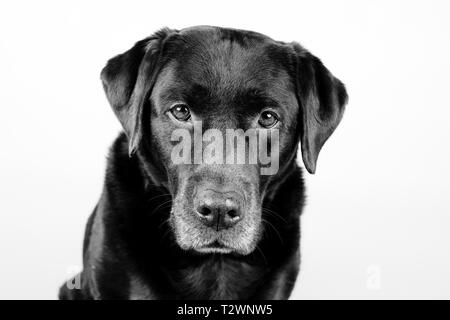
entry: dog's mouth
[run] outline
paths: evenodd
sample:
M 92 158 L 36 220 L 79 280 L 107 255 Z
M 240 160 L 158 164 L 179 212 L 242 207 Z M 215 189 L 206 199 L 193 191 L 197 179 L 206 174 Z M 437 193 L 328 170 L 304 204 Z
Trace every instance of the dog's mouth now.
M 177 244 L 183 249 L 198 254 L 217 254 L 248 255 L 255 249 L 256 245 L 260 238 L 260 224 L 255 213 L 255 220 L 250 219 L 242 221 L 242 224 L 238 224 L 234 227 L 224 230 L 216 231 L 216 229 L 207 227 L 186 218 L 193 215 L 186 216 L 183 212 L 183 216 L 178 216 L 174 213 L 171 217 L 170 222 L 172 226 Z
M 218 240 L 214 241 L 201 247 L 195 249 L 196 252 L 208 254 L 209 253 L 214 253 L 227 254 L 231 253 L 236 250 L 233 249 L 233 248 L 226 245 L 222 242 Z

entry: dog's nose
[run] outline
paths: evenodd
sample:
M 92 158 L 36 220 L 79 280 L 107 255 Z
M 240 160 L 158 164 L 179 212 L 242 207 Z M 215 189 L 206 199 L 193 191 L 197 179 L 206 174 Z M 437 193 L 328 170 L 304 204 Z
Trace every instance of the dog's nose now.
M 199 195 L 196 210 L 197 215 L 204 224 L 209 227 L 214 228 L 218 231 L 224 229 L 230 228 L 240 221 L 243 217 L 238 198 L 238 196 L 231 193 L 223 193 L 210 190 L 208 190 Z

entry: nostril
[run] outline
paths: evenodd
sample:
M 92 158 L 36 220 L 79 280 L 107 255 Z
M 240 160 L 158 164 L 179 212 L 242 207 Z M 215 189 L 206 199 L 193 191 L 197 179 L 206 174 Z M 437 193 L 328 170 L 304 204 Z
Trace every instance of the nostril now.
M 238 216 L 238 215 L 237 211 L 232 209 L 233 210 L 230 210 L 226 213 L 232 218 L 234 218 Z
M 241 219 L 241 215 L 239 209 L 233 209 L 229 208 L 225 213 L 222 219 L 221 218 L 222 228 L 228 228 L 233 226 L 238 223 Z
M 198 213 L 204 216 L 207 216 L 211 214 L 211 209 L 210 209 L 206 206 L 199 206 L 197 209 Z
M 207 191 L 210 193 L 205 193 L 198 196 L 198 198 L 194 199 L 194 206 L 195 210 L 194 214 L 200 223 L 208 227 L 214 228 L 218 231 L 230 228 L 240 222 L 243 218 L 243 213 L 241 210 L 241 205 L 238 196 L 220 193 L 211 191 Z

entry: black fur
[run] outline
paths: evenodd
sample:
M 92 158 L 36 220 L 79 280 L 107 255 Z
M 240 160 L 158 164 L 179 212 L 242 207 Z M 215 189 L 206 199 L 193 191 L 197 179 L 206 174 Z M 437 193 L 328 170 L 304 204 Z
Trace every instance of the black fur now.
M 313 172 L 319 149 L 339 122 L 347 96 L 342 83 L 331 75 L 321 62 L 297 44 L 285 44 L 253 32 L 211 27 L 198 27 L 180 31 L 165 29 L 150 37 L 139 42 L 129 51 L 111 60 L 102 73 L 107 96 L 125 131 L 115 141 L 109 154 L 103 193 L 87 224 L 83 252 L 83 270 L 81 274 L 81 288 L 69 290 L 65 284 L 60 289 L 59 299 L 287 299 L 292 291 L 299 269 L 300 216 L 304 203 L 304 188 L 301 170 L 295 161 L 300 139 L 307 169 Z M 166 147 L 158 134 L 167 126 L 154 121 L 160 116 L 152 91 L 159 80 L 158 75 L 174 61 L 183 61 L 174 70 L 183 83 L 179 93 L 172 91 L 162 95 L 162 99 L 173 99 L 178 94 L 201 114 L 210 126 L 217 125 L 216 117 L 235 117 L 241 127 L 248 125 L 247 119 L 258 113 L 258 105 L 272 105 L 280 109 L 285 102 L 274 91 L 283 89 L 296 99 L 295 106 L 286 106 L 284 145 L 280 155 L 280 170 L 275 176 L 262 178 L 258 183 L 260 187 L 264 228 L 255 250 L 246 255 L 234 254 L 199 254 L 192 250 L 181 249 L 177 244 L 172 226 L 167 222 L 171 214 L 173 195 L 178 191 L 177 178 L 168 168 L 164 154 Z M 221 80 L 229 70 L 212 65 L 216 56 L 228 54 L 212 47 L 215 41 L 228 43 L 229 50 L 251 50 L 258 58 L 249 62 L 249 70 L 238 74 L 246 80 L 250 78 L 261 87 L 245 90 L 236 76 L 232 84 L 224 87 Z M 256 71 L 265 69 L 267 76 L 285 83 L 274 86 L 271 80 Z M 320 105 L 310 105 L 309 95 L 315 95 Z M 315 119 L 307 118 L 313 113 Z

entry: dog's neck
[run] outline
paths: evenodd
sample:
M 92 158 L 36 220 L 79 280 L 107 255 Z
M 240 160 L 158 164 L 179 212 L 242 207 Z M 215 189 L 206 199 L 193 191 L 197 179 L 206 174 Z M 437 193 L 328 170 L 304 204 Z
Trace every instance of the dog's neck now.
M 203 257 L 199 263 L 173 270 L 168 273 L 172 287 L 176 290 L 178 298 L 185 299 L 247 299 L 257 288 L 266 271 L 263 264 L 257 267 L 242 259 L 237 259 L 230 256 L 217 254 Z

